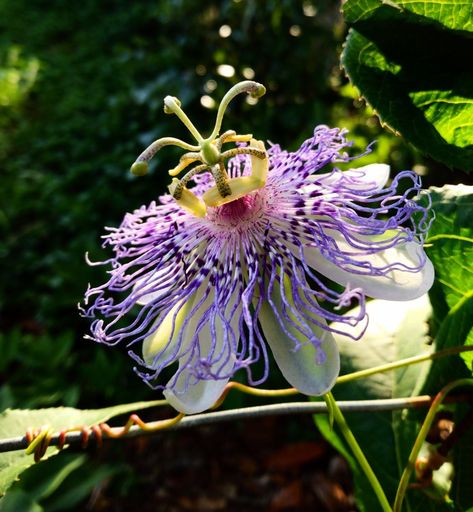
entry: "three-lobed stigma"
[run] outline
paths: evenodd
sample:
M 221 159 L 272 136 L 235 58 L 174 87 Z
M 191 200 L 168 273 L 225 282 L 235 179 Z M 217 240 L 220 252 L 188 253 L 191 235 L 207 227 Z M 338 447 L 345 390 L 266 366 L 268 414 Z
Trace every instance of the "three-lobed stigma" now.
M 137 176 L 147 175 L 149 161 L 163 146 L 174 145 L 188 151 L 180 157 L 178 165 L 168 171 L 174 179 L 168 189 L 177 203 L 197 217 L 205 217 L 208 207 L 215 207 L 236 200 L 265 186 L 268 167 L 268 158 L 263 141 L 255 140 L 251 134 L 241 135 L 231 130 L 219 135 L 224 114 L 231 100 L 239 94 L 245 93 L 258 98 L 264 95 L 266 91 L 264 85 L 251 81 L 243 81 L 232 87 L 224 96 L 218 108 L 215 124 L 210 137 L 204 138 L 184 112 L 178 99 L 167 95 L 164 100 L 164 110 L 166 114 L 175 114 L 190 131 L 197 143 L 193 145 L 172 137 L 167 137 L 156 140 L 143 151 L 131 167 L 131 172 Z M 250 176 L 229 178 L 224 164 L 228 159 L 241 154 L 248 154 L 251 158 L 252 172 Z M 200 198 L 187 189 L 187 184 L 197 173 L 210 172 L 216 184 Z M 221 149 L 225 143 L 246 143 L 246 146 L 240 146 L 225 150 Z M 175 177 L 191 165 L 195 165 L 180 179 Z

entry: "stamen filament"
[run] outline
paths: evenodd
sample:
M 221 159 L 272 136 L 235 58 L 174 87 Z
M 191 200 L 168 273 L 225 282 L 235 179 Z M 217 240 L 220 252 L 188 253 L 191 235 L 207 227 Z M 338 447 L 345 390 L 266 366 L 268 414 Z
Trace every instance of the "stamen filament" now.
M 243 147 L 241 148 L 235 148 L 226 151 L 221 154 L 221 159 L 228 159 L 240 154 L 247 154 L 252 155 L 263 160 L 266 156 L 266 152 L 253 147 Z
M 184 175 L 184 177 L 179 180 L 175 179 L 172 183 L 176 183 L 174 188 L 171 194 L 174 199 L 180 199 L 184 188 L 190 179 L 197 174 L 206 170 L 211 171 L 211 169 L 207 164 L 203 164 L 193 168 L 189 172 Z
M 219 163 L 211 168 L 212 175 L 216 183 L 217 190 L 222 198 L 229 196 L 232 192 L 229 183 L 229 177 L 224 166 L 223 162 L 219 162 Z

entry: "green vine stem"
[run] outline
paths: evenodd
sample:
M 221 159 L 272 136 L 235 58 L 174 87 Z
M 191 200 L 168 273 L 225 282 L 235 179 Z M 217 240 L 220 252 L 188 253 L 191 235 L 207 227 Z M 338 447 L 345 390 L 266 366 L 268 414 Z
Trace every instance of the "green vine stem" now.
M 415 468 L 415 464 L 422 446 L 431 427 L 438 409 L 449 392 L 458 387 L 465 386 L 473 386 L 473 379 L 463 378 L 452 382 L 445 386 L 436 396 L 428 412 L 417 437 L 408 459 L 408 461 L 401 477 L 394 504 L 393 512 L 401 512 L 402 505 L 412 472 Z
M 350 447 L 355 457 L 370 483 L 373 490 L 376 495 L 381 506 L 384 512 L 392 512 L 392 509 L 378 480 L 353 434 L 349 428 L 343 415 L 343 414 L 330 391 L 324 397 L 328 408 L 346 441 Z
M 371 368 L 354 372 L 340 376 L 336 380 L 336 384 L 339 384 L 381 373 L 407 366 L 441 358 L 465 352 L 473 351 L 473 346 L 456 346 L 436 352 L 422 354 Z M 289 396 L 299 394 L 298 390 L 294 388 L 276 389 L 253 388 L 253 387 L 233 381 L 227 385 L 221 399 L 214 405 L 214 409 L 221 405 L 226 396 L 231 389 L 236 389 L 244 393 L 264 397 L 278 397 Z
M 392 363 L 388 363 L 371 368 L 354 372 L 338 377 L 336 381 L 336 384 L 344 383 L 353 380 L 370 376 L 375 374 L 384 372 L 423 362 L 457 354 L 464 352 L 473 351 L 473 346 L 457 346 L 441 350 L 437 352 L 422 354 L 408 358 L 396 361 Z

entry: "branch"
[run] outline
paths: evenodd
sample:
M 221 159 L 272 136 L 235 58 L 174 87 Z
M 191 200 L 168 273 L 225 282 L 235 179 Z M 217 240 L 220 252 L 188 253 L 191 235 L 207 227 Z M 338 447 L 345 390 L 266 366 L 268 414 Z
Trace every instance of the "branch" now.
M 282 403 L 198 414 L 186 417 L 166 428 L 166 430 L 177 430 L 224 422 L 275 415 L 310 414 L 327 413 L 327 405 L 322 402 L 290 402 Z M 429 395 L 403 398 L 356 401 L 341 401 L 337 404 L 343 412 L 377 412 L 430 406 L 433 400 Z M 68 432 L 62 440 L 60 434 L 52 434 L 48 446 L 69 445 L 84 445 L 84 431 Z M 5 452 L 25 449 L 30 445 L 27 436 L 19 437 L 0 440 L 0 453 Z M 128 432 L 119 438 L 131 438 L 153 433 L 135 425 L 130 428 Z M 87 439 L 97 439 L 96 429 L 87 429 Z M 105 432 L 104 439 L 113 438 Z

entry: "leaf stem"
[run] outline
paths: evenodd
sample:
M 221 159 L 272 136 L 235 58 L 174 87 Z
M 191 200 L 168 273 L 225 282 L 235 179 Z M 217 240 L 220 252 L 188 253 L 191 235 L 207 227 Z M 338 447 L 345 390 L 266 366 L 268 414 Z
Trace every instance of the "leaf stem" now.
M 429 244 L 435 241 L 445 239 L 450 239 L 472 243 L 473 243 L 473 239 L 471 238 L 466 237 L 458 235 L 450 234 L 438 234 L 440 235 L 435 235 L 429 238 L 425 241 L 425 244 Z
M 463 386 L 473 386 L 473 379 L 465 378 L 451 382 L 447 385 L 438 393 L 433 401 L 420 430 L 410 454 L 405 468 L 401 477 L 394 504 L 393 512 L 401 512 L 402 503 L 408 486 L 410 477 L 415 466 L 416 461 L 422 446 L 431 427 L 438 409 L 449 392 L 458 387 Z
M 339 384 L 370 376 L 377 373 L 385 372 L 406 366 L 457 354 L 463 352 L 473 351 L 473 346 L 457 346 L 432 353 L 426 353 L 386 364 L 340 376 L 336 379 L 336 384 Z M 298 390 L 294 388 L 274 389 L 255 388 L 232 380 L 227 386 L 221 398 L 214 408 L 218 407 L 231 389 L 235 389 L 247 394 L 269 398 L 276 397 L 289 396 L 299 394 Z
M 364 454 L 349 427 L 340 409 L 331 392 L 324 395 L 327 406 L 346 441 L 350 447 L 355 457 L 372 487 L 384 512 L 392 512 L 392 509 L 378 480 Z
M 436 352 L 422 354 L 390 363 L 363 370 L 340 376 L 336 379 L 336 384 L 344 383 L 361 378 L 370 376 L 374 374 L 396 369 L 406 366 L 440 358 L 447 356 L 454 355 L 463 352 L 473 351 L 473 345 L 471 346 L 458 346 L 449 348 Z

